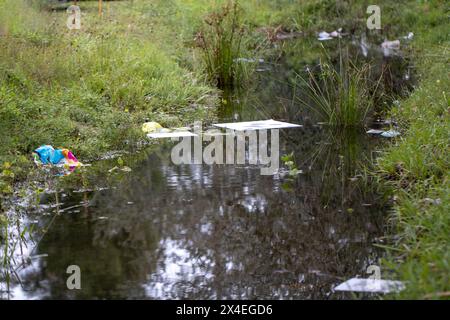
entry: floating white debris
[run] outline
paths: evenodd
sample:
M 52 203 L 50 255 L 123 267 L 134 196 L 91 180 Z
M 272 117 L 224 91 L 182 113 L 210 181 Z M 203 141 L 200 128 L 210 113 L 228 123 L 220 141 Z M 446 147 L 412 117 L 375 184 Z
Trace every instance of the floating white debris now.
M 385 131 L 381 133 L 381 136 L 388 138 L 391 138 L 396 137 L 400 135 L 400 132 L 399 132 L 395 130 L 387 130 L 389 131 Z
M 392 138 L 400 135 L 400 132 L 396 131 L 397 130 L 392 130 L 392 129 L 387 131 L 375 129 L 371 129 L 366 132 L 368 134 L 370 134 L 379 135 L 383 137 L 390 138 Z
M 236 62 L 251 63 L 257 62 L 260 63 L 264 63 L 265 61 L 265 60 L 261 58 L 257 59 L 249 58 L 238 58 L 233 60 Z
M 383 130 L 371 129 L 369 130 L 365 133 L 378 135 L 384 132 Z
M 342 37 L 342 28 L 337 29 L 339 30 L 335 30 L 330 33 L 323 31 L 318 34 L 318 39 L 319 41 L 330 40 L 334 38 Z
M 383 280 L 375 279 L 371 279 L 351 278 L 334 288 L 335 291 L 348 291 L 359 292 L 382 293 L 399 292 L 405 288 L 405 285 L 401 281 Z
M 253 121 L 241 122 L 229 123 L 217 124 L 213 124 L 213 126 L 234 130 L 238 131 L 253 130 L 279 129 L 287 128 L 302 127 L 301 125 L 288 123 L 275 120 L 272 119 L 268 120 Z
M 409 32 L 408 35 L 404 36 L 403 38 L 407 40 L 412 40 L 414 36 L 414 33 L 413 32 Z
M 360 40 L 359 46 L 360 46 L 361 51 L 364 57 L 367 57 L 369 52 L 370 46 L 367 42 L 366 36 L 364 35 L 363 35 Z
M 147 137 L 152 138 L 170 138 L 196 136 L 198 135 L 191 132 L 185 131 L 180 131 L 178 132 L 163 132 L 151 133 L 147 135 Z
M 334 38 L 327 32 L 323 31 L 319 33 L 318 38 L 319 41 L 330 40 Z
M 391 41 L 385 40 L 381 45 L 381 47 L 383 51 L 384 56 L 389 56 L 393 54 L 400 49 L 400 41 L 398 40 Z
M 336 38 L 336 37 L 340 37 L 340 33 L 338 31 L 334 31 L 330 33 L 330 36 Z
M 398 40 L 391 41 L 385 40 L 381 45 L 383 49 L 400 49 L 400 41 Z
M 271 70 L 271 68 L 269 67 L 266 67 L 262 68 L 256 68 L 255 71 L 258 72 L 266 72 Z

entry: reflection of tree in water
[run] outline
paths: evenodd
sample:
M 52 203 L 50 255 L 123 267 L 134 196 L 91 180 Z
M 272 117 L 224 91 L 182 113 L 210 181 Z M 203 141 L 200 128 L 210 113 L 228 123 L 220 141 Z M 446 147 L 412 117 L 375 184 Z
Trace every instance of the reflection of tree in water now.
M 126 223 L 119 221 L 119 216 L 111 216 L 108 220 L 99 212 L 92 212 L 96 209 L 88 207 L 87 213 L 84 209 L 77 213 L 66 212 L 57 217 L 39 244 L 37 253 L 45 253 L 49 256 L 42 260 L 36 272 L 27 272 L 21 277 L 26 291 L 39 292 L 42 298 L 116 298 L 123 297 L 129 294 L 137 296 L 142 295 L 142 290 L 139 286 L 154 269 L 155 265 L 149 257 L 157 245 L 157 237 L 149 223 L 139 219 L 135 212 L 127 216 Z M 65 273 L 68 265 L 77 265 L 81 268 L 82 290 L 67 290 L 66 280 L 69 275 Z M 94 198 L 102 198 L 105 194 L 101 192 L 96 194 Z M 79 197 L 75 196 L 71 199 L 75 204 Z M 117 210 L 123 211 L 125 209 L 117 206 Z M 129 292 L 133 287 L 135 292 Z

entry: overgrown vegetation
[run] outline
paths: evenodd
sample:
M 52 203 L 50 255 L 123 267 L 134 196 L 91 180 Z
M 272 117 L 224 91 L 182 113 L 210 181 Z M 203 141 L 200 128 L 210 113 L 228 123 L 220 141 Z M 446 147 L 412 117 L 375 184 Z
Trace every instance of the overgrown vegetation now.
M 320 70 L 316 73 L 308 69 L 306 78 L 299 74 L 297 78 L 300 94 L 294 98 L 300 101 L 303 107 L 308 108 L 317 113 L 321 119 L 333 127 L 344 128 L 361 128 L 365 127 L 374 108 L 375 96 L 378 86 L 378 82 L 374 85 L 370 83 L 369 77 L 370 69 L 370 64 L 366 63 L 360 67 L 356 66 L 341 54 L 339 65 L 337 68 L 327 61 L 321 61 L 319 65 Z
M 196 34 L 196 44 L 201 49 L 203 58 L 207 73 L 210 79 L 216 82 L 219 88 L 223 88 L 232 87 L 239 82 L 241 76 L 238 59 L 241 53 L 242 40 L 244 31 L 241 20 L 241 15 L 240 8 L 237 1 L 229 1 L 220 11 L 211 13 L 204 20 L 205 24 L 201 30 Z

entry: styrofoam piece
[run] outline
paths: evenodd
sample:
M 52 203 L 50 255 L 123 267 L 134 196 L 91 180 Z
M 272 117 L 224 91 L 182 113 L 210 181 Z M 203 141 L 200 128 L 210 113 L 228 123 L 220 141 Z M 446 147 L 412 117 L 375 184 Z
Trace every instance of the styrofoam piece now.
M 382 133 L 381 132 L 381 136 L 388 138 L 391 138 L 396 137 L 400 135 L 400 132 L 399 132 L 395 130 L 390 130 L 386 131 Z
M 366 132 L 368 134 L 373 134 L 377 135 L 382 133 L 385 131 L 381 130 L 375 129 L 371 129 Z
M 239 131 L 252 130 L 257 130 L 278 129 L 289 128 L 302 127 L 302 125 L 295 124 L 284 122 L 274 120 L 270 118 L 270 120 L 251 121 L 241 122 L 230 123 L 214 124 L 212 125 L 218 127 L 228 129 Z
M 405 287 L 404 283 L 400 281 L 387 280 L 375 279 L 351 278 L 334 288 L 335 291 L 345 291 L 360 292 L 379 293 L 383 293 L 398 292 L 404 289 Z

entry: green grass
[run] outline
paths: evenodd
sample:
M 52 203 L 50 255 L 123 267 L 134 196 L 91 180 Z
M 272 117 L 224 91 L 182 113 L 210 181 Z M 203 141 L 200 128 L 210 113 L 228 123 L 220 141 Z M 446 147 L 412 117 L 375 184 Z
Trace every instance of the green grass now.
M 96 9 L 96 2 L 80 2 L 82 13 L 82 31 L 70 31 L 65 25 L 67 18 L 65 11 L 53 12 L 39 9 L 35 2 L 23 0 L 0 0 L 0 133 L 2 140 L 0 147 L 0 163 L 13 160 L 19 155 L 29 154 L 33 149 L 42 144 L 70 147 L 81 159 L 95 157 L 106 151 L 131 147 L 135 141 L 144 138 L 138 128 L 147 118 L 168 126 L 188 124 L 192 119 L 205 117 L 209 108 L 215 104 L 215 90 L 203 81 L 195 71 L 180 64 L 177 57 L 178 48 L 167 49 L 162 44 L 167 33 L 163 27 L 157 32 L 151 30 L 151 17 L 139 16 L 135 7 L 127 7 L 127 2 L 110 2 L 110 15 L 99 19 Z
M 391 219 L 391 233 L 400 235 L 393 244 L 394 248 L 386 264 L 397 272 L 397 276 L 408 283 L 407 289 L 397 297 L 402 298 L 449 298 L 450 284 L 450 245 L 449 236 L 450 232 L 449 175 L 449 146 L 450 130 L 448 109 L 450 105 L 448 89 L 450 85 L 448 74 L 448 55 L 450 47 L 446 44 L 436 43 L 426 36 L 417 41 L 428 44 L 428 48 L 420 51 L 418 68 L 422 77 L 420 86 L 409 98 L 403 101 L 398 109 L 392 110 L 391 115 L 398 120 L 403 128 L 407 128 L 404 137 L 386 151 L 378 163 L 379 169 L 378 174 L 390 187 L 396 199 Z
M 370 65 L 368 64 L 358 67 L 351 63 L 348 58 L 341 54 L 339 66 L 335 67 L 329 62 L 325 61 L 321 61 L 319 65 L 320 70 L 317 74 L 309 70 L 307 79 L 301 75 L 297 76 L 296 91 L 301 93 L 296 97 L 304 108 L 309 108 L 318 114 L 321 120 L 334 127 L 343 128 L 364 128 L 374 110 L 375 93 L 377 92 L 378 82 L 373 85 L 369 82 L 370 74 Z

